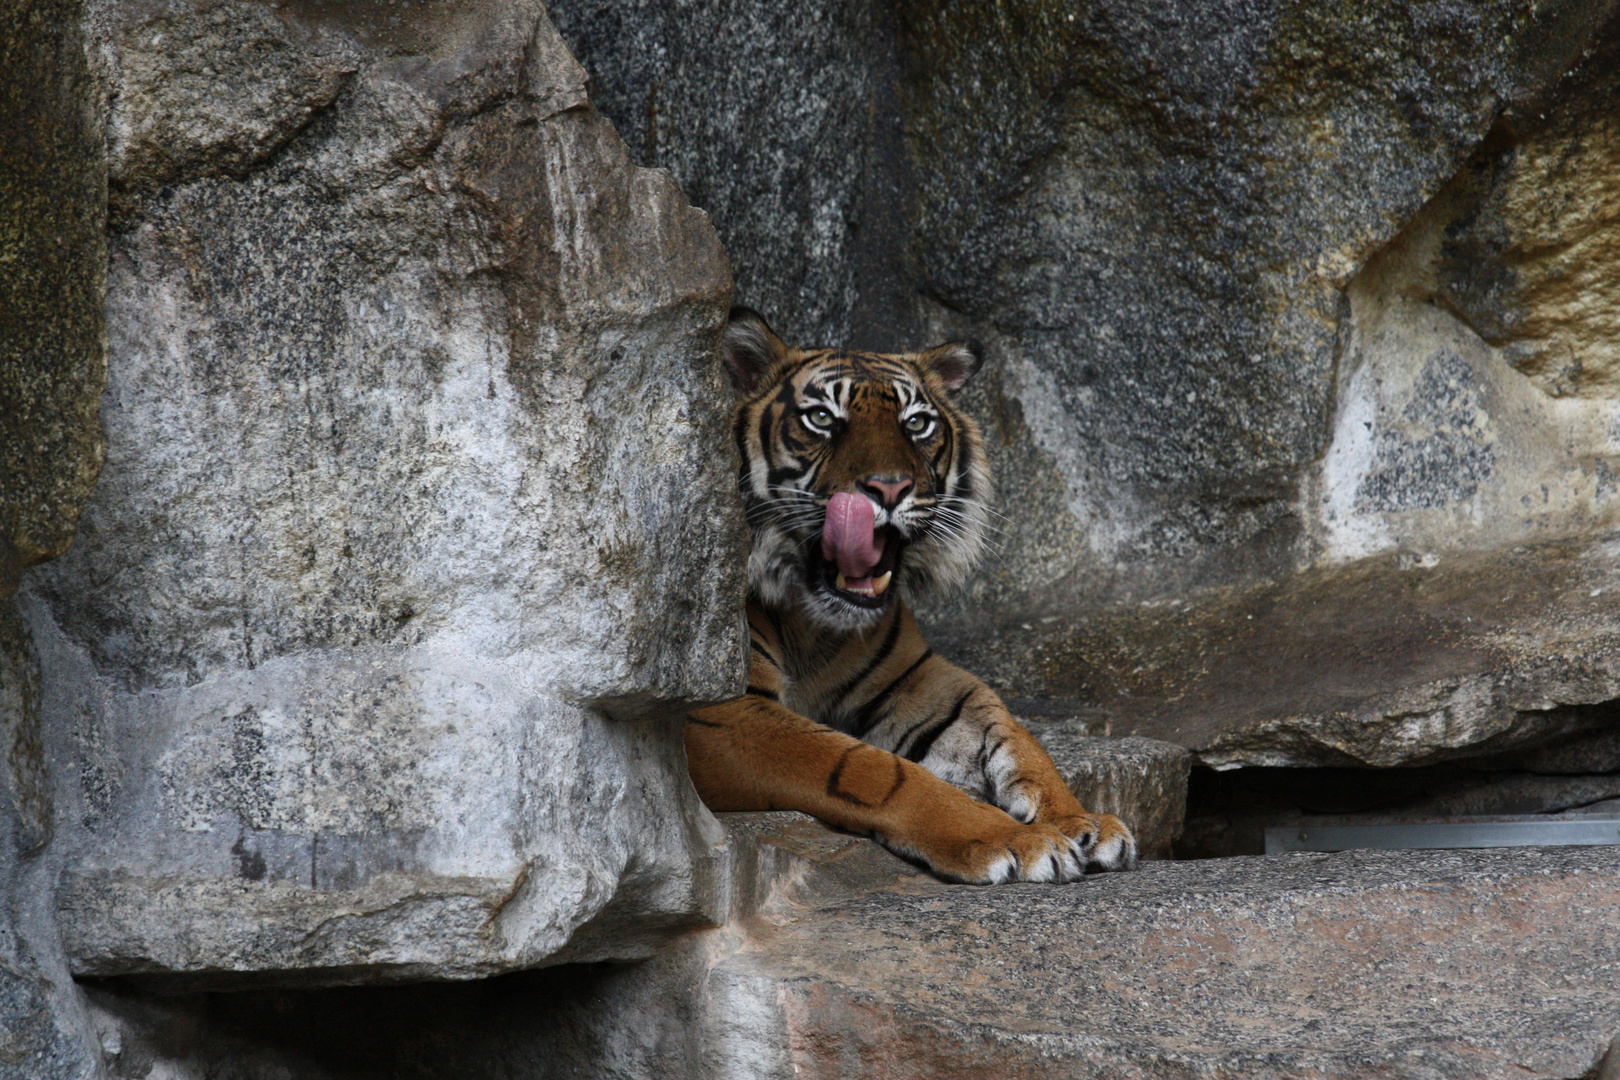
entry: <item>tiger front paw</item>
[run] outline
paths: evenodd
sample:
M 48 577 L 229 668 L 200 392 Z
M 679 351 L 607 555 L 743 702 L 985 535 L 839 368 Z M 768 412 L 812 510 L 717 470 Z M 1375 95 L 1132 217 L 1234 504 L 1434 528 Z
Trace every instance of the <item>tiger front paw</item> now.
M 1020 824 L 990 807 L 983 807 L 1001 820 L 992 823 L 976 822 L 977 827 L 958 834 L 914 838 L 909 842 L 886 839 L 885 844 L 900 854 L 922 862 L 937 875 L 951 881 L 973 884 L 1000 884 L 1020 881 L 1058 883 L 1077 881 L 1083 877 L 1089 858 L 1078 842 L 1050 824 Z
M 1066 835 L 1073 838 L 1084 854 L 1089 867 L 1105 871 L 1133 870 L 1137 863 L 1137 844 L 1128 827 L 1115 815 L 1080 813 L 1055 819 L 1051 822 Z

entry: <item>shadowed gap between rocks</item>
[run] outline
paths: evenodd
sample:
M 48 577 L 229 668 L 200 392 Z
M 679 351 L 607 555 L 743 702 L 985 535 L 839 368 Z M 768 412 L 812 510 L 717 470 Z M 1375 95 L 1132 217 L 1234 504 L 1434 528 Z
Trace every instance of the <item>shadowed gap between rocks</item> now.
M 1221 771 L 1195 766 L 1189 779 L 1186 825 L 1174 848 L 1176 859 L 1201 859 L 1263 854 L 1265 828 L 1310 820 L 1322 825 L 1344 816 L 1397 820 L 1433 820 L 1462 816 L 1620 814 L 1620 699 L 1593 705 L 1543 710 L 1540 721 L 1573 732 L 1523 750 L 1483 754 L 1441 764 L 1401 768 L 1320 767 L 1316 768 L 1254 767 Z

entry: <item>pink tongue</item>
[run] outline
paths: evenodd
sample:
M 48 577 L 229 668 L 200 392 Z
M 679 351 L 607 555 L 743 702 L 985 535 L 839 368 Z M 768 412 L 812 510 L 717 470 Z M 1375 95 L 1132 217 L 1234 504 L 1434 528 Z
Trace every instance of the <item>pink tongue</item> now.
M 859 494 L 841 493 L 832 496 L 828 503 L 822 537 L 822 551 L 825 558 L 836 563 L 840 572 L 853 584 L 869 577 L 882 556 L 884 543 L 874 532 L 874 507 L 869 499 Z

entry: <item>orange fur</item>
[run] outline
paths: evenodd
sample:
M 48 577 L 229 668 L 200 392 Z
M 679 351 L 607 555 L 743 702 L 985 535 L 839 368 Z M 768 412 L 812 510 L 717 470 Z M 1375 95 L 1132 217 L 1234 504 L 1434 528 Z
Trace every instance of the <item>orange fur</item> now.
M 736 422 L 743 491 L 756 544 L 749 565 L 750 684 L 745 697 L 691 713 L 685 734 L 691 774 L 702 799 L 714 810 L 795 809 L 878 841 L 953 881 L 1070 881 L 1092 868 L 1123 869 L 1135 865 L 1135 841 L 1117 817 L 1087 813 L 1065 785 L 1048 755 L 984 683 L 931 653 L 900 593 L 960 579 L 980 552 L 989 484 L 977 429 L 951 405 L 948 395 L 978 367 L 975 347 L 952 343 L 921 354 L 890 355 L 790 349 L 754 313 L 738 310 L 727 333 L 727 361 L 742 396 Z M 831 496 L 862 492 L 873 501 L 884 555 L 865 586 L 849 586 L 818 550 L 823 513 Z M 887 568 L 893 583 L 879 593 L 877 572 Z

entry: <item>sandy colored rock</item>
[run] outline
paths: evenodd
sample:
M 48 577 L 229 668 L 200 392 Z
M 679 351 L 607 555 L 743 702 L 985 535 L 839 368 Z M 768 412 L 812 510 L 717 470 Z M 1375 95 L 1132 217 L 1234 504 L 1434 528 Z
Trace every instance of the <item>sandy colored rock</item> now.
M 1620 297 L 1620 198 L 1620 129 L 1614 118 L 1620 83 L 1615 74 L 1617 46 L 1610 41 L 1590 55 L 1565 82 L 1558 95 L 1535 110 L 1514 114 L 1501 124 L 1458 181 L 1464 203 L 1448 239 L 1439 291 L 1444 300 L 1547 395 L 1611 400 L 1620 395 L 1620 360 L 1615 351 L 1615 306 Z

